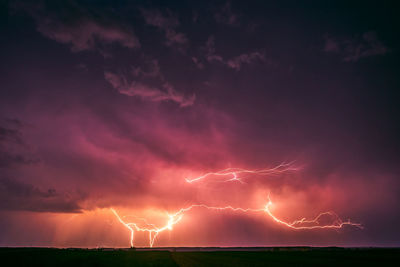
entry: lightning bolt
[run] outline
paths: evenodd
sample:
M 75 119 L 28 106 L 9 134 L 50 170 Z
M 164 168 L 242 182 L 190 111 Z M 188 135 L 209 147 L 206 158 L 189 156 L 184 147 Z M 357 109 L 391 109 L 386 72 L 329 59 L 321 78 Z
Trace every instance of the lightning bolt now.
M 224 177 L 229 176 L 230 178 L 222 181 L 225 182 L 236 181 L 241 183 L 245 183 L 237 176 L 244 174 L 253 174 L 265 176 L 270 175 L 283 174 L 281 173 L 292 171 L 296 171 L 300 169 L 293 166 L 293 162 L 288 163 L 282 163 L 272 168 L 267 168 L 255 170 L 250 170 L 239 168 L 229 168 L 216 172 L 210 172 L 202 175 L 195 178 L 185 178 L 186 182 L 191 183 L 197 182 L 211 177 Z
M 121 224 L 122 224 L 127 228 L 130 230 L 130 246 L 133 247 L 134 231 L 134 230 L 130 225 L 130 224 L 124 222 L 115 210 L 111 208 L 111 210 L 117 218 Z
M 113 208 L 111 210 L 121 224 L 123 224 L 130 232 L 130 244 L 133 248 L 134 240 L 134 232 L 148 232 L 149 236 L 149 246 L 153 247 L 155 241 L 158 235 L 166 230 L 171 231 L 175 225 L 181 221 L 185 213 L 186 213 L 196 208 L 201 208 L 216 211 L 228 210 L 233 212 L 250 213 L 263 213 L 269 216 L 275 222 L 293 230 L 331 229 L 340 229 L 346 226 L 352 226 L 363 230 L 363 226 L 359 223 L 350 222 L 350 220 L 344 221 L 335 213 L 331 211 L 319 213 L 314 219 L 308 219 L 304 218 L 291 222 L 287 222 L 275 216 L 270 209 L 273 205 L 269 193 L 268 196 L 268 200 L 264 208 L 255 209 L 251 208 L 232 207 L 231 205 L 221 207 L 211 206 L 204 204 L 194 204 L 187 207 L 183 208 L 172 214 L 168 214 L 168 219 L 164 226 L 158 227 L 154 224 L 148 223 L 146 219 L 133 216 L 138 220 L 142 221 L 142 223 L 136 222 L 126 222 Z M 245 183 L 237 175 L 247 174 L 266 175 L 280 174 L 285 172 L 298 170 L 298 168 L 292 166 L 292 163 L 283 163 L 275 167 L 255 170 L 249 170 L 238 168 L 229 168 L 216 172 L 210 172 L 198 177 L 190 179 L 186 178 L 185 180 L 189 183 L 193 183 L 207 178 L 221 176 L 223 177 L 230 176 L 230 178 L 222 181 L 224 182 L 237 181 L 241 183 Z M 330 218 L 331 224 L 322 223 L 322 218 Z
M 314 219 L 308 220 L 305 218 L 289 223 L 279 219 L 275 216 L 274 216 L 270 210 L 270 208 L 273 204 L 268 194 L 268 201 L 265 206 L 264 210 L 274 221 L 292 229 L 298 230 L 311 229 L 339 229 L 346 225 L 353 226 L 363 230 L 363 226 L 359 223 L 354 223 L 349 220 L 344 221 L 335 213 L 333 211 L 323 212 L 317 215 Z M 325 216 L 329 216 L 333 218 L 333 223 L 325 225 L 321 225 L 320 219 Z
M 332 212 L 324 212 L 319 214 L 314 219 L 308 220 L 305 218 L 289 223 L 282 220 L 273 215 L 270 208 L 273 204 L 269 196 L 268 197 L 268 201 L 264 208 L 258 209 L 227 206 L 221 207 L 210 206 L 203 204 L 195 204 L 179 210 L 173 214 L 168 215 L 169 219 L 165 225 L 159 228 L 152 224 L 146 223 L 148 227 L 141 227 L 136 223 L 128 223 L 124 221 L 114 209 L 111 209 L 114 214 L 123 225 L 130 230 L 130 244 L 133 248 L 133 241 L 134 231 L 147 232 L 149 233 L 149 246 L 153 247 L 155 241 L 159 233 L 168 230 L 173 230 L 173 226 L 180 221 L 185 213 L 195 208 L 201 208 L 218 211 L 229 210 L 235 212 L 250 213 L 248 212 L 259 213 L 265 213 L 276 222 L 294 230 L 317 229 L 340 229 L 347 225 L 356 227 L 360 229 L 364 229 L 362 225 L 358 223 L 354 223 L 349 220 L 347 221 L 342 221 L 336 213 Z M 323 225 L 320 221 L 323 216 L 330 216 L 334 218 L 333 223 Z

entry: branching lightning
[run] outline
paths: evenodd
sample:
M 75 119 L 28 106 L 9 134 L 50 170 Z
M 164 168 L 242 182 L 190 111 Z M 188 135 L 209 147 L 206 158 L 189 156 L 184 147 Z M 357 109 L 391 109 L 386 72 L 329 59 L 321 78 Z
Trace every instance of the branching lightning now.
M 279 219 L 275 216 L 274 216 L 270 210 L 270 208 L 273 204 L 269 196 L 268 197 L 268 202 L 265 207 L 263 211 L 267 213 L 274 221 L 288 227 L 296 230 L 313 229 L 339 229 L 346 225 L 353 226 L 363 230 L 363 226 L 359 223 L 354 223 L 349 220 L 344 221 L 335 213 L 331 211 L 319 213 L 314 219 L 308 220 L 305 218 L 289 223 Z M 330 216 L 334 220 L 329 224 L 324 224 L 326 225 L 321 224 L 321 218 L 325 216 Z
M 270 208 L 274 205 L 273 204 L 268 194 L 268 200 L 264 207 L 259 209 L 249 208 L 233 207 L 229 205 L 221 207 L 209 206 L 205 204 L 194 204 L 187 207 L 183 208 L 172 214 L 168 214 L 168 219 L 164 225 L 159 227 L 154 224 L 148 223 L 146 219 L 133 216 L 138 220 L 135 222 L 126 222 L 113 208 L 111 210 L 121 224 L 123 224 L 130 232 L 130 244 L 132 248 L 134 245 L 134 232 L 147 232 L 149 235 L 149 246 L 153 247 L 155 240 L 159 234 L 167 230 L 171 231 L 176 224 L 182 220 L 184 214 L 194 209 L 205 209 L 213 211 L 222 211 L 226 210 L 241 213 L 263 213 L 269 216 L 275 222 L 293 230 L 332 229 L 340 229 L 346 226 L 352 226 L 363 230 L 362 224 L 351 222 L 350 220 L 344 221 L 335 213 L 331 211 L 319 213 L 314 219 L 308 219 L 304 218 L 291 222 L 287 222 L 278 218 L 272 213 Z M 256 170 L 249 170 L 237 168 L 230 168 L 220 171 L 207 173 L 201 176 L 191 179 L 186 178 L 187 183 L 192 183 L 214 176 L 232 176 L 228 179 L 222 181 L 224 182 L 237 181 L 241 183 L 245 183 L 237 175 L 244 174 L 251 174 L 266 175 L 279 174 L 284 172 L 298 170 L 290 163 L 283 163 L 273 168 Z M 331 223 L 322 223 L 322 218 L 329 218 Z
M 263 176 L 280 174 L 291 171 L 297 171 L 299 168 L 293 166 L 293 162 L 289 163 L 282 163 L 272 168 L 268 168 L 255 170 L 250 170 L 239 168 L 229 168 L 216 172 L 211 172 L 207 173 L 195 178 L 185 178 L 186 182 L 191 183 L 197 182 L 208 178 L 217 177 L 229 177 L 222 182 L 238 181 L 236 182 L 244 183 L 240 175 L 247 174 L 259 175 Z

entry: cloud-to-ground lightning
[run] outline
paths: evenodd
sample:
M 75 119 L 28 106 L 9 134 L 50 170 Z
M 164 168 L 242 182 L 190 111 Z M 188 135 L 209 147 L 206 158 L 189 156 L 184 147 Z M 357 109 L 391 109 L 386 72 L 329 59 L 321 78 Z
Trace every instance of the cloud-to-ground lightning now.
M 240 175 L 246 174 L 259 175 L 263 176 L 280 174 L 291 171 L 296 171 L 300 168 L 293 166 L 293 162 L 289 163 L 282 163 L 272 168 L 267 168 L 254 170 L 250 170 L 239 168 L 228 168 L 220 171 L 214 172 L 210 172 L 194 178 L 185 178 L 186 182 L 191 183 L 198 182 L 205 179 L 213 177 L 229 177 L 222 182 L 236 181 L 242 183 L 244 183 Z
M 161 227 L 158 227 L 153 224 L 149 224 L 145 219 L 146 227 L 140 227 L 139 223 L 125 222 L 114 209 L 111 209 L 114 214 L 123 225 L 130 230 L 130 244 L 133 248 L 134 240 L 133 241 L 134 231 L 147 232 L 149 233 L 149 246 L 153 248 L 153 246 L 158 234 L 166 230 L 172 230 L 174 225 L 180 221 L 185 213 L 195 208 L 201 208 L 218 211 L 227 210 L 234 212 L 238 212 L 247 213 L 251 212 L 256 213 L 265 213 L 276 222 L 294 230 L 319 229 L 339 229 L 347 225 L 356 227 L 362 229 L 362 225 L 358 223 L 354 223 L 349 220 L 347 221 L 342 221 L 336 213 L 332 212 L 324 212 L 317 215 L 314 219 L 308 220 L 304 218 L 295 221 L 291 223 L 283 221 L 272 214 L 270 208 L 273 204 L 269 196 L 268 197 L 268 201 L 264 208 L 258 209 L 234 207 L 230 206 L 218 207 L 210 206 L 203 204 L 196 204 L 183 208 L 172 214 L 168 215 L 169 219 L 165 225 Z M 329 224 L 321 224 L 320 219 L 324 216 L 328 216 L 333 217 L 333 221 Z
M 252 208 L 246 208 L 227 206 L 217 207 L 204 204 L 194 204 L 187 207 L 183 208 L 172 214 L 168 214 L 168 219 L 165 225 L 159 227 L 154 224 L 148 223 L 146 219 L 133 216 L 134 217 L 142 222 L 127 222 L 113 209 L 111 209 L 113 213 L 117 218 L 130 232 L 130 244 L 133 248 L 134 240 L 134 232 L 149 232 L 149 246 L 153 247 L 155 240 L 160 233 L 167 230 L 172 230 L 174 225 L 175 225 L 183 218 L 184 214 L 196 208 L 200 208 L 217 211 L 229 210 L 233 212 L 250 213 L 263 213 L 268 215 L 273 221 L 291 229 L 297 230 L 326 229 L 339 229 L 345 226 L 352 226 L 361 229 L 363 228 L 361 224 L 352 222 L 350 220 L 344 221 L 335 213 L 331 211 L 319 213 L 314 219 L 308 219 L 304 218 L 291 222 L 287 222 L 275 216 L 270 209 L 273 204 L 268 194 L 268 200 L 264 207 L 256 209 Z M 290 171 L 297 171 L 299 168 L 293 166 L 292 162 L 290 163 L 283 163 L 271 168 L 252 170 L 237 168 L 229 168 L 215 172 L 210 172 L 192 179 L 185 178 L 186 182 L 191 183 L 212 177 L 222 177 L 231 176 L 229 177 L 222 182 L 237 181 L 244 183 L 238 176 L 242 174 L 263 175 L 268 175 L 281 174 Z M 322 223 L 322 218 L 330 218 L 331 223 Z

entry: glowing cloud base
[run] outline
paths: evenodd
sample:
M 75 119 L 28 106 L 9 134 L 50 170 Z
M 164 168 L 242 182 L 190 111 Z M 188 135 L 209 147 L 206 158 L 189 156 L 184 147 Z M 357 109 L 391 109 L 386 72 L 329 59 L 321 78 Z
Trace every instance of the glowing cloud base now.
M 291 222 L 284 221 L 274 216 L 270 209 L 273 204 L 268 194 L 268 200 L 264 207 L 259 209 L 234 207 L 230 206 L 216 207 L 203 204 L 194 204 L 187 207 L 183 208 L 172 214 L 168 214 L 168 219 L 165 225 L 158 227 L 155 225 L 147 222 L 146 218 L 136 218 L 143 223 L 133 222 L 126 222 L 118 213 L 115 209 L 110 209 L 121 224 L 125 226 L 130 232 L 130 246 L 134 247 L 134 232 L 147 232 L 149 235 L 149 246 L 153 247 L 155 241 L 158 235 L 166 230 L 170 231 L 173 230 L 173 226 L 180 222 L 185 213 L 197 208 L 198 209 L 206 209 L 216 211 L 221 211 L 225 210 L 242 213 L 263 213 L 269 216 L 275 222 L 285 227 L 295 230 L 330 229 L 340 229 L 346 226 L 352 226 L 363 230 L 362 224 L 351 222 L 350 220 L 344 221 L 335 213 L 331 211 L 319 213 L 314 219 L 308 219 L 304 218 Z M 198 182 L 205 179 L 210 179 L 213 177 L 226 177 L 222 182 L 229 182 L 236 181 L 241 183 L 245 183 L 238 175 L 248 174 L 267 175 L 280 174 L 285 172 L 298 170 L 296 168 L 291 166 L 291 163 L 283 163 L 273 168 L 256 170 L 249 170 L 237 168 L 230 168 L 220 171 L 207 173 L 201 176 L 192 179 L 186 178 L 186 182 L 191 183 Z M 328 224 L 321 222 L 323 218 L 330 218 L 330 223 Z

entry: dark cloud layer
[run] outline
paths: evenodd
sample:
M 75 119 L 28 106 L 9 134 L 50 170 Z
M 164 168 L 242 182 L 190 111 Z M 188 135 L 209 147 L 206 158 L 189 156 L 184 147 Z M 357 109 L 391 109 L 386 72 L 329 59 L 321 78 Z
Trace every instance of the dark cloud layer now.
M 30 14 L 35 21 L 37 31 L 47 37 L 60 43 L 70 45 L 72 52 L 77 52 L 101 48 L 105 45 L 109 45 L 115 43 L 127 48 L 139 48 L 140 44 L 131 27 L 121 21 L 115 20 L 118 16 L 108 16 L 91 8 L 86 8 L 74 1 L 55 3 L 51 1 L 37 2 L 39 3 L 18 1 L 10 6 L 18 10 L 23 10 Z
M 175 28 L 180 25 L 178 18 L 172 14 L 170 10 L 167 10 L 168 15 L 164 15 L 157 9 L 153 10 L 141 9 L 142 14 L 146 24 L 156 27 L 163 31 L 164 31 L 167 45 L 170 46 L 175 44 L 180 45 L 186 44 L 188 41 L 187 37 L 182 32 L 176 32 Z
M 25 126 L 19 120 L 13 119 L 3 118 L 0 124 L 0 168 L 6 168 L 21 164 L 32 164 L 38 162 L 39 159 L 35 157 L 30 149 L 28 144 L 25 143 L 23 139 L 21 130 Z
M 193 212 L 168 237 L 160 236 L 159 244 L 166 245 L 398 245 L 400 234 L 395 223 L 399 218 L 399 155 L 400 147 L 398 51 L 399 35 L 393 26 L 399 20 L 392 3 L 383 4 L 341 1 L 327 5 L 322 2 L 310 4 L 291 1 L 268 3 L 264 1 L 167 1 L 101 1 L 11 1 L 1 5 L 0 27 L 2 31 L 0 77 L 0 245 L 26 245 L 29 236 L 31 244 L 66 246 L 95 246 L 107 239 L 110 246 L 126 245 L 125 233 L 108 213 L 110 207 L 138 212 L 171 212 L 193 203 L 255 207 L 262 206 L 269 191 L 276 205 L 276 213 L 288 221 L 313 216 L 322 210 L 334 210 L 345 219 L 350 218 L 365 225 L 364 231 L 347 228 L 340 232 L 289 232 L 263 217 Z M 294 160 L 300 171 L 273 177 L 247 177 L 246 184 L 205 183 L 197 186 L 185 183 L 185 178 L 230 167 L 258 169 Z M 42 237 L 32 234 L 43 225 L 51 229 Z M 27 217 L 32 221 L 28 229 L 23 226 Z
M 347 62 L 356 62 L 362 58 L 376 56 L 380 55 L 384 55 L 390 51 L 377 37 L 375 32 L 365 32 L 359 37 L 339 40 L 333 37 L 329 36 L 325 36 L 325 42 L 324 51 L 328 52 L 337 53 L 343 55 L 343 60 Z
M 0 196 L 0 210 L 14 210 L 42 212 L 80 212 L 80 208 L 77 203 L 82 197 L 71 196 L 67 194 L 61 195 L 54 189 L 50 188 L 45 191 L 40 190 L 40 189 L 28 184 L 19 183 L 15 179 L 0 178 Z
M 174 88 L 170 84 L 166 83 L 162 85 L 164 88 L 165 92 L 159 89 L 150 87 L 142 83 L 135 81 L 129 81 L 125 76 L 106 71 L 104 74 L 106 80 L 116 89 L 122 94 L 129 96 L 136 96 L 146 100 L 157 102 L 164 101 L 172 101 L 177 103 L 183 107 L 193 105 L 196 96 L 186 97 L 176 92 Z M 146 75 L 146 73 L 142 73 L 142 75 Z

